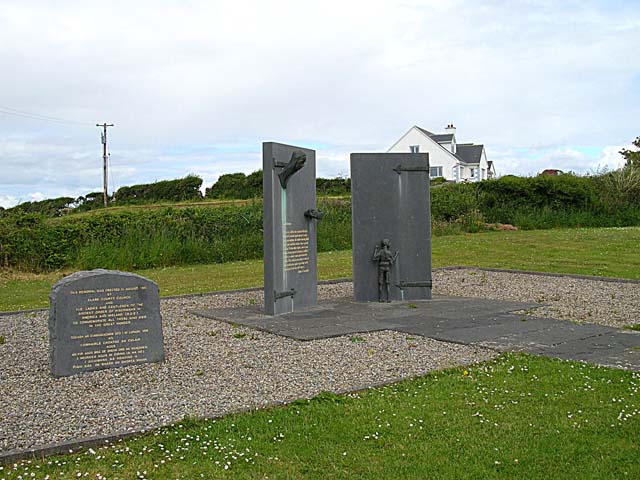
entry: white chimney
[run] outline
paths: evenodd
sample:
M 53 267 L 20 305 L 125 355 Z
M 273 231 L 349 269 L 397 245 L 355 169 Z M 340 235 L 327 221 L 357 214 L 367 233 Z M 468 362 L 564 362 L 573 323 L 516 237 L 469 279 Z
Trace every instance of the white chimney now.
M 445 133 L 448 134 L 453 134 L 452 143 L 451 141 L 450 147 L 450 151 L 455 154 L 457 149 L 456 146 L 455 135 L 456 131 L 456 127 L 452 124 L 448 124 L 446 128 L 445 129 Z
M 456 127 L 452 124 L 448 124 L 446 128 L 445 129 L 445 133 L 448 134 L 454 134 L 455 136 L 456 131 Z

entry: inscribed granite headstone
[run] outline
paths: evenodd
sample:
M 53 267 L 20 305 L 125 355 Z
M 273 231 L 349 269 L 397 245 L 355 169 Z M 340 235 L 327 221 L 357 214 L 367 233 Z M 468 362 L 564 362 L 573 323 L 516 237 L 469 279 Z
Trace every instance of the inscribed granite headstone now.
M 164 350 L 158 285 L 150 280 L 135 274 L 108 270 L 94 270 L 77 272 L 63 279 L 53 286 L 50 295 L 49 331 L 50 335 L 50 363 L 52 375 L 59 377 L 84 372 L 164 360 Z

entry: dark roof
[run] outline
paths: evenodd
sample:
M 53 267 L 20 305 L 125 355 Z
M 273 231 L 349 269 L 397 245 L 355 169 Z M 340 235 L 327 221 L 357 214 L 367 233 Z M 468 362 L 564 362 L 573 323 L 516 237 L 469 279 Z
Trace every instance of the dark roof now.
M 430 137 L 435 141 L 439 143 L 448 142 L 452 142 L 454 134 L 431 134 Z
M 456 155 L 462 162 L 467 163 L 476 164 L 480 162 L 483 149 L 483 145 L 463 144 L 458 144 L 456 147 Z
M 426 135 L 430 137 L 435 141 L 439 143 L 442 142 L 451 142 L 453 138 L 453 134 L 436 134 L 420 127 L 416 126 L 415 125 L 416 128 Z
M 435 134 L 429 131 L 417 126 L 414 126 L 423 133 L 430 137 L 434 135 L 436 135 Z
M 471 143 L 465 144 L 456 144 L 456 152 L 455 156 L 464 163 L 477 164 L 480 162 L 482 153 L 484 146 L 482 145 L 475 145 Z M 431 138 L 438 143 L 449 143 L 453 141 L 454 134 L 436 134 L 417 126 L 414 126 L 423 133 Z M 489 162 L 489 170 L 491 167 L 491 162 Z

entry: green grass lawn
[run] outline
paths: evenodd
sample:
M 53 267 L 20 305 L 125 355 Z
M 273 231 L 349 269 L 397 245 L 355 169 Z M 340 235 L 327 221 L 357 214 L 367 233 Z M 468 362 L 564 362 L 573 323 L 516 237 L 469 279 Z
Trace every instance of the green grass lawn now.
M 323 394 L 310 401 L 297 401 L 289 405 L 251 413 L 227 416 L 216 421 L 186 421 L 116 445 L 76 454 L 5 466 L 0 478 L 50 478 L 167 479 L 224 478 L 331 479 L 350 478 L 373 479 L 491 479 L 496 478 L 557 479 L 605 479 L 640 478 L 640 374 L 530 356 L 508 354 L 493 362 L 439 372 L 384 387 L 342 396 Z
M 624 228 L 586 228 L 493 232 L 437 237 L 433 238 L 433 252 L 434 266 L 461 265 L 529 270 L 543 272 L 570 273 L 636 279 L 640 279 L 640 227 L 626 227 Z
M 92 449 L 83 453 L 6 465 L 0 468 L 0 480 L 60 478 L 128 479 L 257 478 L 373 478 L 456 478 L 599 479 L 640 478 L 640 374 L 525 355 L 506 354 L 493 362 L 441 372 L 387 386 L 342 396 L 323 394 L 312 400 L 246 414 L 231 415 L 215 421 L 188 420 L 106 448 Z M 640 228 L 586 229 L 478 233 L 434 238 L 433 251 L 434 266 L 463 265 L 634 278 L 640 278 Z M 159 282 L 163 295 L 194 293 L 262 285 L 262 261 L 233 263 L 147 270 L 137 272 Z M 62 272 L 40 275 L 6 272 L 0 275 L 0 310 L 45 307 L 50 286 L 62 276 Z M 323 279 L 351 276 L 351 251 L 319 254 L 319 276 Z
M 593 229 L 565 229 L 530 231 L 485 232 L 481 233 L 433 237 L 433 259 L 434 267 L 462 265 L 563 273 L 574 273 L 636 279 L 640 279 L 640 227 Z M 152 279 L 160 285 L 161 294 L 165 296 L 262 286 L 262 260 L 219 264 L 171 267 L 137 271 L 142 275 Z M 47 307 L 50 287 L 65 274 L 71 272 L 58 272 L 40 275 L 5 272 L 0 274 L 0 311 Z M 318 266 L 320 279 L 351 277 L 351 251 L 346 251 L 319 253 Z
M 149 204 L 135 204 L 116 206 L 112 205 L 106 208 L 101 208 L 80 212 L 72 212 L 69 216 L 55 217 L 50 218 L 49 221 L 56 223 L 69 218 L 75 218 L 116 213 L 133 212 L 144 210 L 154 210 L 168 208 L 191 208 L 195 207 L 208 208 L 233 205 L 244 205 L 257 201 L 254 199 L 231 199 L 227 200 L 207 199 L 177 202 L 161 202 Z

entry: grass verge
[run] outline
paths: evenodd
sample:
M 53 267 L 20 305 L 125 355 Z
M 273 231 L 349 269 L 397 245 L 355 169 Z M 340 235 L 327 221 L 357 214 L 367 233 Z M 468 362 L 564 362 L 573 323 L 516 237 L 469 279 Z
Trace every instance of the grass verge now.
M 5 466 L 0 478 L 61 478 L 157 479 L 226 478 L 362 478 L 445 478 L 612 479 L 640 477 L 640 391 L 640 374 L 530 356 L 509 354 L 486 364 L 434 373 L 420 378 L 343 396 L 326 393 L 310 400 L 248 414 L 230 415 L 216 421 L 186 421 L 113 446 L 77 454 Z
M 640 251 L 636 248 L 640 241 L 640 227 L 598 229 L 564 229 L 529 231 L 490 232 L 433 237 L 433 267 L 459 265 L 528 270 L 546 272 L 582 274 L 636 279 L 640 279 Z M 219 264 L 170 267 L 136 271 L 158 282 L 163 296 L 206 292 L 262 286 L 262 260 L 252 260 Z M 45 274 L 6 272 L 0 273 L 0 311 L 48 307 L 49 288 L 69 271 Z M 318 264 L 320 279 L 351 277 L 351 250 L 319 253 Z

